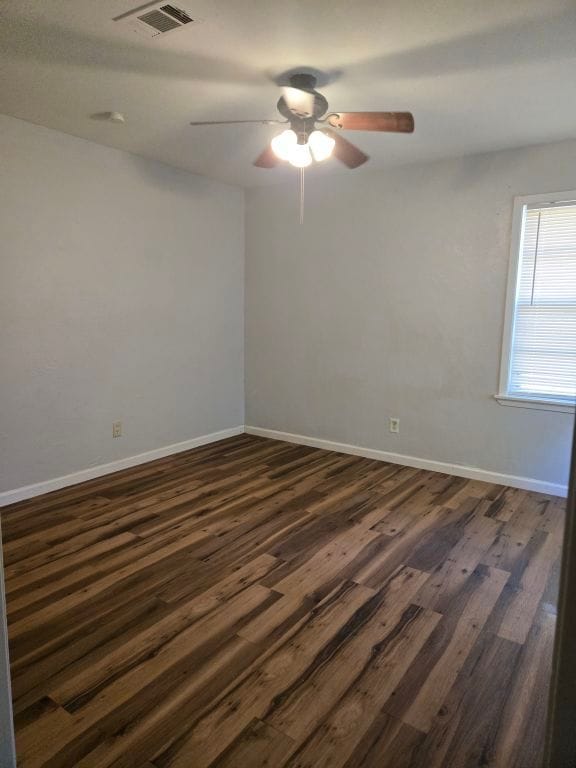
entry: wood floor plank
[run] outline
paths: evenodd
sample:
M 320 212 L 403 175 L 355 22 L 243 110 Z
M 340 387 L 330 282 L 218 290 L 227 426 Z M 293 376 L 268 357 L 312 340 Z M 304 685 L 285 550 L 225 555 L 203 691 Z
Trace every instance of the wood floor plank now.
M 140 633 L 124 643 L 113 651 L 107 651 L 105 655 L 95 654 L 95 659 L 85 658 L 82 667 L 75 675 L 55 686 L 48 686 L 50 698 L 64 706 L 83 695 L 109 678 L 113 679 L 123 671 L 136 665 L 176 637 L 185 637 L 182 632 L 218 607 L 225 612 L 234 609 L 233 597 L 254 583 L 276 563 L 275 559 L 269 556 L 263 556 L 248 566 L 241 569 L 212 588 L 191 600 L 180 605 Z M 208 622 L 194 626 L 194 635 L 200 634 Z
M 239 636 L 255 643 L 260 642 L 266 638 L 282 637 L 287 628 L 291 627 L 297 621 L 311 612 L 316 602 L 308 596 L 296 595 L 281 595 L 279 600 L 268 609 L 257 616 L 238 632 Z
M 73 716 L 72 722 L 47 718 L 39 732 L 23 734 L 22 743 L 25 751 L 30 741 L 38 736 L 45 740 L 43 757 L 53 765 L 67 765 L 66 760 L 78 760 L 85 745 L 96 743 L 100 731 L 121 730 L 157 701 L 168 695 L 182 678 L 189 679 L 191 671 L 199 666 L 203 647 L 205 654 L 212 654 L 234 634 L 236 625 L 241 626 L 243 618 L 250 618 L 253 612 L 269 603 L 270 591 L 255 584 L 240 599 L 236 598 L 213 615 L 209 615 L 202 620 L 202 626 L 188 628 L 162 646 L 159 651 L 102 687 L 86 690 L 74 700 L 66 702 L 66 708 Z
M 173 543 L 168 547 L 160 549 L 150 544 L 146 549 L 146 554 L 114 572 L 103 577 L 96 579 L 83 588 L 65 595 L 56 602 L 45 606 L 19 619 L 13 621 L 10 627 L 12 637 L 38 629 L 45 623 L 52 621 L 54 617 L 71 611 L 92 597 L 107 590 L 112 585 L 158 563 L 164 559 L 206 538 L 206 534 L 199 532 L 195 532 Z M 10 602 L 7 609 L 10 611 Z
M 205 768 L 227 748 L 253 719 L 261 717 L 266 711 L 274 697 L 279 695 L 306 671 L 325 650 L 334 646 L 334 638 L 374 594 L 372 590 L 356 585 L 342 585 L 318 607 L 318 611 L 312 613 L 309 619 L 254 672 L 201 719 L 189 733 L 185 733 L 160 757 L 159 765 L 177 768 Z M 218 740 L 213 739 L 215 732 L 219 734 Z
M 15 711 L 19 712 L 62 681 L 76 676 L 77 671 L 83 674 L 90 665 L 94 655 L 100 658 L 106 658 L 108 664 L 116 648 L 125 646 L 131 642 L 134 634 L 159 621 L 165 616 L 168 610 L 167 606 L 155 597 L 137 601 L 132 605 L 124 606 L 87 632 L 83 632 L 75 641 L 66 643 L 38 657 L 32 665 L 28 662 L 13 665 L 12 683 Z
M 268 768 L 280 768 L 287 760 L 289 755 L 294 749 L 294 744 L 291 739 L 268 724 L 255 718 L 224 754 L 212 764 L 212 768 Z
M 86 547 L 76 552 L 51 561 L 40 567 L 33 569 L 29 568 L 24 574 L 11 576 L 8 572 L 5 585 L 6 593 L 12 595 L 11 602 L 17 597 L 19 592 L 25 590 L 29 594 L 32 589 L 36 589 L 44 585 L 52 583 L 54 579 L 64 576 L 70 571 L 78 569 L 87 561 L 94 560 L 115 550 L 138 542 L 138 538 L 129 531 L 115 536 L 108 537 L 104 540 Z
M 395 630 L 410 602 L 429 575 L 411 569 L 402 569 L 389 583 L 367 603 L 362 623 L 357 621 L 353 632 L 349 632 L 345 644 L 318 668 L 308 668 L 304 676 L 293 683 L 291 687 L 275 698 L 263 717 L 265 721 L 292 738 L 296 743 L 301 742 L 315 730 L 332 707 L 360 676 L 372 660 L 375 647 L 386 639 Z M 307 718 L 302 717 L 303 712 L 309 713 Z
M 511 683 L 516 674 L 521 647 L 517 644 L 483 632 L 477 643 L 475 649 L 468 659 L 436 717 L 426 739 L 415 757 L 413 768 L 454 768 L 478 766 L 494 766 L 494 748 L 502 722 L 502 715 L 510 690 Z M 530 762 L 524 768 L 541 768 L 535 763 Z M 507 768 L 505 764 L 497 768 Z
M 9 634 L 12 668 L 21 669 L 32 666 L 39 660 L 60 649 L 75 647 L 77 642 L 122 611 L 131 608 L 136 602 L 144 603 L 151 597 L 157 597 L 167 583 L 177 576 L 183 580 L 190 578 L 190 570 L 196 571 L 199 566 L 199 562 L 194 560 L 184 551 L 170 558 L 166 558 L 147 570 L 138 572 L 129 578 L 114 584 L 104 591 L 96 593 L 76 607 L 74 611 L 56 615 L 50 620 L 43 624 L 41 633 L 33 628 L 16 636 Z
M 503 716 L 505 727 L 500 729 L 491 765 L 518 768 L 533 764 L 539 767 L 543 761 L 543 750 L 545 739 L 545 726 L 547 711 L 547 698 L 545 694 L 549 683 L 552 669 L 552 651 L 554 642 L 555 616 L 542 608 L 532 627 L 521 655 L 518 668 Z
M 250 668 L 261 652 L 261 648 L 232 635 L 210 658 L 209 662 L 196 667 L 193 674 L 182 675 L 179 683 L 171 688 L 170 694 L 156 698 L 150 707 L 133 715 L 128 726 L 111 723 L 102 737 L 93 742 L 97 745 L 77 763 L 78 768 L 103 768 L 110 766 L 117 768 L 132 768 L 171 740 L 171 735 L 195 720 L 202 711 L 224 690 L 231 686 L 246 667 Z
M 449 692 L 496 603 L 510 575 L 504 571 L 491 568 L 470 596 L 453 631 L 451 638 L 442 655 L 428 672 L 415 700 L 404 717 L 404 722 L 416 729 L 425 732 L 429 731 L 433 720 L 445 698 Z
M 531 627 L 549 577 L 552 566 L 559 554 L 559 543 L 550 535 L 544 533 L 545 539 L 524 569 L 517 592 L 506 614 L 498 631 L 500 637 L 519 643 L 524 643 Z
M 432 609 L 445 612 L 451 601 L 483 558 L 483 556 L 493 543 L 501 527 L 501 523 L 484 516 L 475 515 L 462 531 L 462 537 L 448 553 L 441 565 L 436 569 L 422 589 L 416 600 L 417 604 Z
M 390 529 L 394 538 L 378 557 L 373 558 L 355 577 L 358 582 L 376 588 L 382 585 L 397 568 L 409 561 L 412 567 L 421 566 L 418 570 L 432 570 L 431 565 L 436 565 L 438 548 L 434 543 L 434 563 L 418 561 L 415 557 L 418 553 L 418 548 L 423 547 L 428 541 L 430 537 L 434 537 L 438 531 L 449 525 L 454 524 L 461 519 L 463 515 L 468 515 L 468 508 L 463 512 L 459 509 L 455 510 L 434 506 L 429 508 L 418 517 L 413 520 L 411 525 L 404 531 L 403 535 L 396 537 Z M 381 526 L 376 524 L 375 529 L 380 530 Z
M 284 594 L 309 594 L 337 575 L 347 563 L 351 561 L 365 547 L 381 535 L 376 532 L 358 525 L 341 535 L 336 536 L 331 542 L 321 549 L 299 568 L 275 585 L 275 589 Z
M 353 754 L 355 749 L 397 684 L 440 619 L 441 614 L 411 605 L 405 612 L 393 631 L 384 638 L 376 647 L 373 660 L 343 698 L 338 701 L 321 725 L 286 765 L 292 768 L 341 768 Z
M 411 768 L 415 755 L 425 739 L 425 734 L 412 728 L 385 712 L 381 712 L 373 721 L 351 756 L 345 763 L 344 768 Z
M 565 503 L 550 496 L 248 435 L 241 435 L 16 504 L 2 509 L 12 675 L 19 766 L 30 768 L 485 768 L 540 768 L 554 630 Z

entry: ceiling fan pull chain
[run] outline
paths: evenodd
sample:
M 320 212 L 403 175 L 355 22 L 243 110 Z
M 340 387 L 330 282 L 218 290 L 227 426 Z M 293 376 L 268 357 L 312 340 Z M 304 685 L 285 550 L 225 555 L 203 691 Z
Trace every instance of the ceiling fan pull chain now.
M 303 167 L 299 169 L 300 173 L 300 197 L 299 220 L 300 224 L 303 224 L 304 218 L 304 207 L 305 187 L 304 178 L 305 170 Z

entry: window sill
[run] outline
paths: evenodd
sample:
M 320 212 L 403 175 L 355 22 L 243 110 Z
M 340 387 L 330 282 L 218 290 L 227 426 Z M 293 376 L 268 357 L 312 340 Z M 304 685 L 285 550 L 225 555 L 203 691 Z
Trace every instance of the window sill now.
M 576 409 L 576 405 L 560 401 L 532 398 L 528 398 L 498 394 L 494 396 L 498 403 L 502 405 L 509 406 L 532 409 L 553 411 L 567 413 L 574 413 Z

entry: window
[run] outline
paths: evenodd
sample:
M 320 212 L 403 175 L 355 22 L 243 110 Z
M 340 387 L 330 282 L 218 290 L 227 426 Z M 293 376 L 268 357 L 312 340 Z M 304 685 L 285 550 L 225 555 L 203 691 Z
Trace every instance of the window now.
M 512 246 L 501 371 L 499 401 L 505 404 L 573 411 L 576 398 L 576 192 L 551 195 L 516 198 L 513 221 Z

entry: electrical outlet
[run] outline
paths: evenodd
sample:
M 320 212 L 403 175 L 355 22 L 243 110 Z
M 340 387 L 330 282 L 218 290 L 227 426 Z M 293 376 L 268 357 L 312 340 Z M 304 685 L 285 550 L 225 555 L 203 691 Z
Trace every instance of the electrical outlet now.
M 113 438 L 117 438 L 121 436 L 122 436 L 122 423 L 121 421 L 117 421 L 113 423 L 112 428 L 112 434 Z
M 390 419 L 389 417 L 389 431 L 396 434 L 399 433 L 400 423 L 400 419 L 395 417 L 391 417 Z

